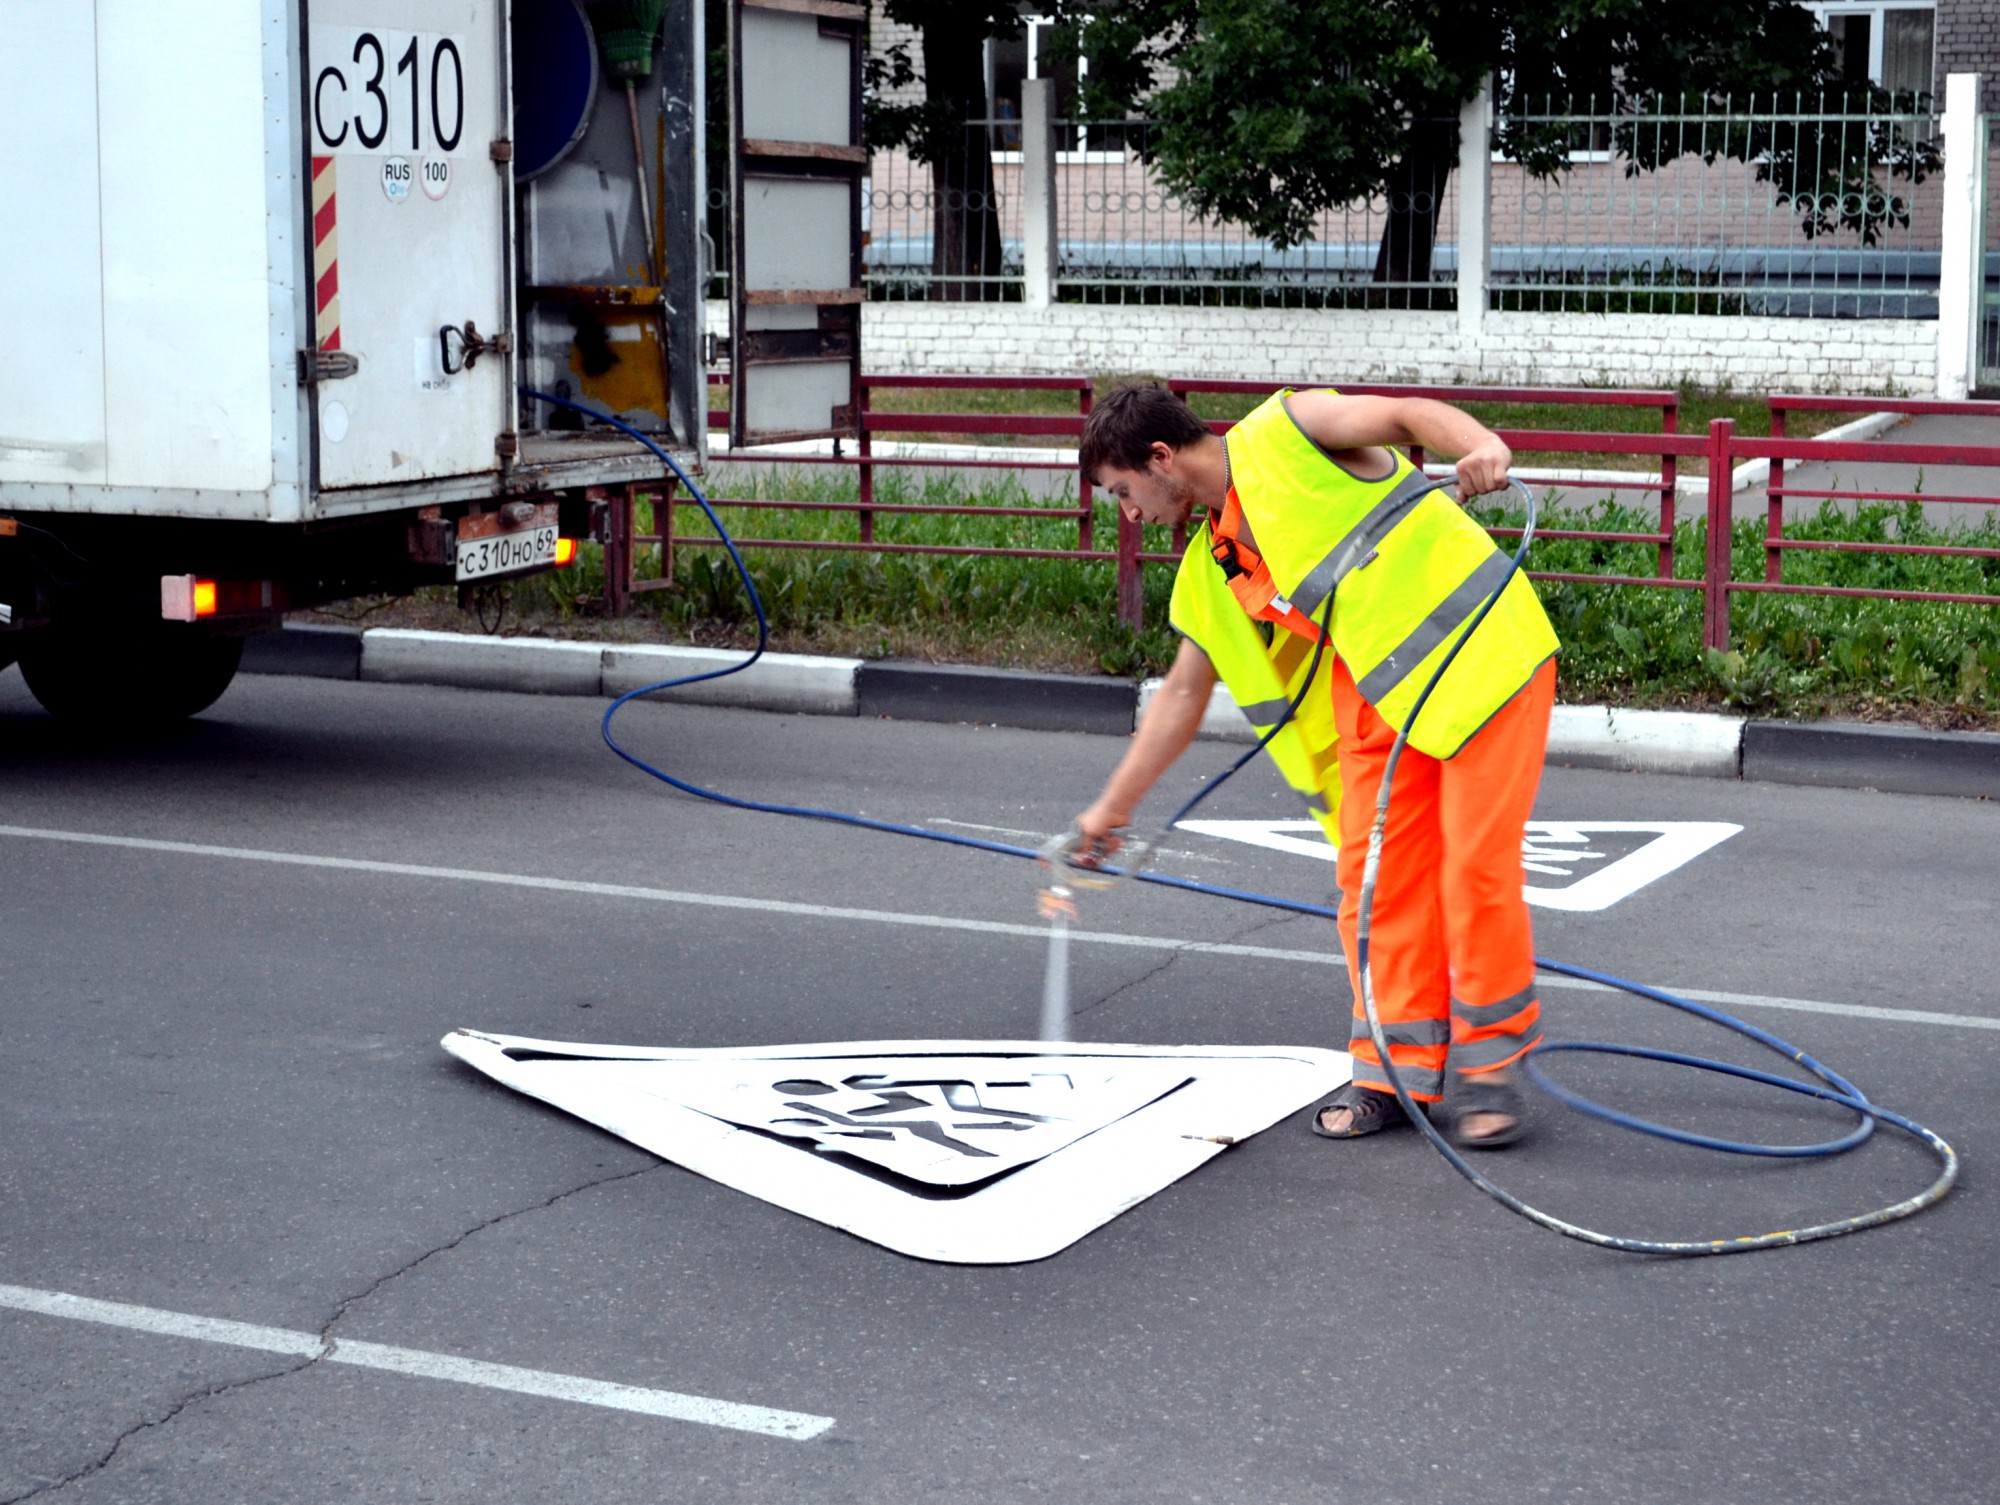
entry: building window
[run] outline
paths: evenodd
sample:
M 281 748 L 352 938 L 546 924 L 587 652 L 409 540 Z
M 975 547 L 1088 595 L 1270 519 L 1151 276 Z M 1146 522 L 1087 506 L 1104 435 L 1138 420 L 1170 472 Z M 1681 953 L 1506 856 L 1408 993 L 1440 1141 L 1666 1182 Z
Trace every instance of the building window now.
M 1018 35 L 988 40 L 986 57 L 988 97 L 995 121 L 1003 122 L 996 133 L 996 145 L 1007 154 L 1019 152 L 1022 82 L 1042 78 L 1053 80 L 1054 114 L 1057 121 L 1074 121 L 1080 79 L 1088 74 L 1088 60 L 1056 59 L 1048 52 L 1057 27 L 1044 16 L 1028 15 Z M 1075 161 L 1081 153 L 1121 153 L 1125 135 L 1118 126 L 1075 124 L 1074 142 L 1059 142 L 1062 157 Z
M 1929 93 L 1934 83 L 1935 4 L 1930 0 L 1876 0 L 1872 3 L 1829 3 L 1808 5 L 1831 36 L 1837 50 L 1844 81 L 1858 87 L 1872 84 L 1892 92 Z

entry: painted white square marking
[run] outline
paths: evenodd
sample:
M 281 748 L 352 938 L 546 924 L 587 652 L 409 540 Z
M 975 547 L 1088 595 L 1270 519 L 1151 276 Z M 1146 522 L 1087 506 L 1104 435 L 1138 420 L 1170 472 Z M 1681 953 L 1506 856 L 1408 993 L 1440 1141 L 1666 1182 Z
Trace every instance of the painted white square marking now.
M 1555 885 L 1524 881 L 1524 894 L 1530 905 L 1575 912 L 1604 910 L 1697 857 L 1743 829 L 1740 825 L 1722 822 L 1531 821 L 1526 824 L 1523 846 L 1524 872 L 1569 880 Z M 1337 855 L 1314 820 L 1188 820 L 1178 828 L 1328 862 Z
M 723 1184 L 915 1257 L 958 1263 L 1016 1263 L 1048 1257 L 1180 1178 L 1231 1144 L 1249 1137 L 1347 1082 L 1351 1062 L 1345 1052 L 1302 1047 L 1177 1047 L 1029 1042 L 862 1042 L 730 1050 L 671 1050 L 554 1042 L 460 1030 L 443 1038 L 443 1048 L 487 1075 Z

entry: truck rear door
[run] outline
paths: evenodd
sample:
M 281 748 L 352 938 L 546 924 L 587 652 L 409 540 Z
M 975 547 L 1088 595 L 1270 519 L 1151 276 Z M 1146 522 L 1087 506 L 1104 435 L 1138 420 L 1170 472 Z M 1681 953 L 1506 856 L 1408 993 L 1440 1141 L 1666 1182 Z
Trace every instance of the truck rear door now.
M 861 138 L 861 52 L 867 7 L 842 0 L 731 0 L 731 368 L 730 439 L 732 446 L 860 433 L 861 183 L 869 162 Z
M 499 438 L 514 428 L 509 327 L 508 163 L 494 145 L 510 135 L 504 11 L 501 0 L 313 0 L 308 8 L 304 84 L 306 97 L 317 475 L 322 492 L 494 472 Z

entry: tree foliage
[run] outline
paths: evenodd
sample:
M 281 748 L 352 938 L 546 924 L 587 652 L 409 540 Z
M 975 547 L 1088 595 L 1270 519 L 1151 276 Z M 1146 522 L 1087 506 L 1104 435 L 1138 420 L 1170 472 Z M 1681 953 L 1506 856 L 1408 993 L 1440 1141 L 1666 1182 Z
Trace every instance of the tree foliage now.
M 986 118 L 988 110 L 984 46 L 988 39 L 1018 35 L 1023 27 L 1021 5 L 1007 0 L 883 0 L 878 13 L 888 21 L 913 28 L 918 34 L 915 58 L 907 41 L 871 46 L 864 64 L 865 131 L 871 147 L 905 147 L 918 162 L 932 163 L 955 150 L 966 120 Z M 922 76 L 925 96 L 917 101 L 891 99 Z
M 1496 81 L 1496 148 L 1541 176 L 1563 172 L 1576 142 L 1568 125 L 1547 117 L 1588 110 L 1621 117 L 1613 142 L 1631 173 L 1655 169 L 1683 155 L 1744 160 L 1796 211 L 1807 236 L 1848 228 L 1868 238 L 1899 210 L 1873 183 L 1878 163 L 1917 180 L 1939 165 L 1936 150 L 1850 121 L 1786 125 L 1771 116 L 1802 98 L 1806 108 L 1836 114 L 1917 102 L 1844 86 L 1830 39 L 1793 0 L 1117 0 L 1054 0 L 1066 50 L 1089 58 L 1082 109 L 1100 119 L 1142 109 L 1161 123 L 1147 150 L 1168 186 L 1201 216 L 1243 224 L 1281 248 L 1308 239 L 1321 211 L 1380 196 L 1390 209 L 1376 280 L 1426 281 L 1441 190 L 1455 160 L 1457 114 L 1489 78 Z M 1658 117 L 1748 111 L 1753 102 L 1767 121 L 1709 128 L 1665 126 Z

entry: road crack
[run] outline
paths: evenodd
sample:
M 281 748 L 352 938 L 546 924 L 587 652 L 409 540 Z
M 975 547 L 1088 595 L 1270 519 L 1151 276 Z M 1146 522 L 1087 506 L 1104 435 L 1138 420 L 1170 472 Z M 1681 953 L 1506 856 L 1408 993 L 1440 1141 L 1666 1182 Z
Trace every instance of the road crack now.
M 445 1242 L 426 1251 L 399 1268 L 378 1278 L 362 1291 L 342 1299 L 319 1330 L 323 1352 L 311 1362 L 316 1362 L 332 1351 L 334 1329 L 353 1307 L 371 1298 L 387 1286 L 413 1272 L 431 1259 L 452 1251 L 474 1236 L 515 1219 L 550 1209 L 562 1201 L 590 1190 L 657 1171 L 668 1162 L 657 1161 L 634 1169 L 596 1178 L 559 1192 L 538 1203 L 504 1212 L 474 1225 Z
M 1094 1013 L 1133 991 L 1155 981 L 1185 958 L 1210 953 L 1186 951 L 1172 951 L 1147 971 L 1082 1004 L 1072 1006 L 1070 1013 L 1072 1020 Z M 1274 913 L 1249 919 L 1224 938 L 1225 944 L 1243 944 L 1268 930 L 1292 924 L 1306 917 L 1288 913 Z
M 88 1479 L 107 1468 L 129 1441 L 142 1434 L 168 1425 L 190 1408 L 220 1396 L 297 1373 L 318 1363 L 323 1354 L 307 1357 L 284 1367 L 223 1384 L 207 1385 L 176 1400 L 161 1415 L 140 1421 L 119 1434 L 99 1457 L 66 1476 L 37 1485 L 26 1492 L 0 1501 L 0 1505 L 21 1505 Z
M 434 1258 L 454 1250 L 478 1234 L 515 1219 L 546 1210 L 583 1192 L 657 1171 L 668 1162 L 658 1161 L 643 1166 L 591 1179 L 529 1205 L 508 1210 L 477 1223 L 369 1283 L 363 1290 L 340 1299 L 329 1318 L 317 1329 L 320 1351 L 278 1368 L 225 1383 L 204 1385 L 172 1401 L 160 1415 L 141 1420 L 120 1433 L 97 1458 L 65 1476 L 38 1484 L 24 1493 L 0 1499 L 0 1505 L 22 1505 L 67 1488 L 107 1469 L 131 1440 L 172 1423 L 187 1411 L 207 1402 L 254 1386 L 291 1377 L 319 1365 L 334 1352 L 336 1340 L 332 1330 L 358 1305 Z

